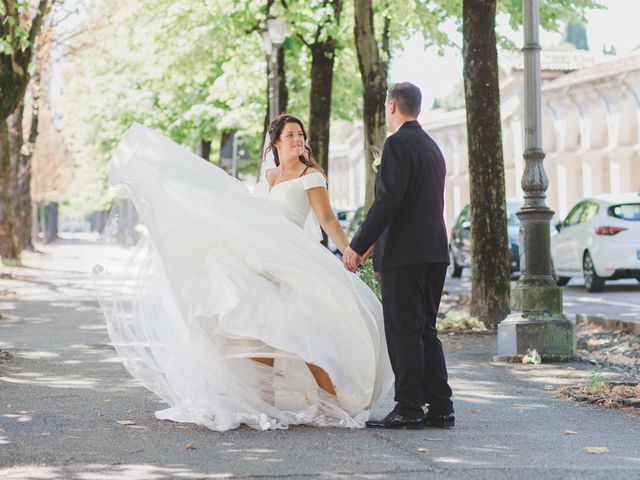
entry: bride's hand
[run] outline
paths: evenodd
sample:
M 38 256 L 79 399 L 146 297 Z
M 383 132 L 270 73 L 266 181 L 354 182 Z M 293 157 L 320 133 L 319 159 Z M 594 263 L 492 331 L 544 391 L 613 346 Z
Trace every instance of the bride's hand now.
M 358 255 L 355 251 L 350 248 L 352 247 L 347 247 L 343 254 L 343 263 L 346 269 L 354 273 L 358 267 L 362 262 L 362 257 Z

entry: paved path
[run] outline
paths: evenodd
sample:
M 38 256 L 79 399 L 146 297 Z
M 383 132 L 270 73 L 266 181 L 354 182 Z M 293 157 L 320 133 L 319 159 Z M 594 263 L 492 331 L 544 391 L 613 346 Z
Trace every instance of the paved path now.
M 220 434 L 197 426 L 156 420 L 152 412 L 164 406 L 154 395 L 136 384 L 119 363 L 108 341 L 87 273 L 99 247 L 88 243 L 69 241 L 46 247 L 47 255 L 29 257 L 26 262 L 36 268 L 9 269 L 16 279 L 0 279 L 0 348 L 11 352 L 14 358 L 0 362 L 0 479 L 58 479 L 133 480 L 178 478 L 399 479 L 633 479 L 640 478 L 640 417 L 631 412 L 578 404 L 556 397 L 555 388 L 589 377 L 590 367 L 581 364 L 527 366 L 494 364 L 489 361 L 496 350 L 496 336 L 447 336 L 444 340 L 454 392 L 458 426 L 453 430 L 397 431 L 346 430 L 297 427 L 285 431 L 259 432 L 246 428 Z M 589 454 L 582 449 L 590 447 L 608 447 L 609 453 Z M 384 413 L 393 405 L 390 395 L 375 413 Z M 134 421 L 135 425 L 119 426 L 120 419 Z

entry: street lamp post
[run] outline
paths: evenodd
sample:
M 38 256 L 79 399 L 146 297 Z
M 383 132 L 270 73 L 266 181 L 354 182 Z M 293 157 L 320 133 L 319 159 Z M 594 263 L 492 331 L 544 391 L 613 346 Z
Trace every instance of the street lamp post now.
M 542 148 L 541 121 L 539 20 L 539 0 L 523 0 L 524 33 L 524 68 L 525 146 L 524 154 L 525 168 L 521 182 L 524 193 L 524 205 L 517 215 L 521 222 L 520 232 L 521 244 L 521 276 L 512 292 L 511 303 L 512 313 L 498 325 L 498 359 L 504 360 L 518 358 L 527 353 L 527 349 L 536 349 L 544 361 L 560 361 L 574 358 L 576 346 L 574 325 L 562 314 L 562 294 L 553 277 L 550 250 L 550 221 L 554 213 L 545 204 L 548 181 L 543 165 L 544 153 Z
M 271 121 L 280 113 L 279 96 L 279 67 L 278 63 L 279 57 L 279 51 L 286 36 L 287 26 L 286 21 L 281 17 L 275 18 L 268 18 L 266 29 L 262 32 L 263 46 L 264 51 L 268 58 L 268 63 L 269 75 L 268 80 L 269 102 L 269 120 Z

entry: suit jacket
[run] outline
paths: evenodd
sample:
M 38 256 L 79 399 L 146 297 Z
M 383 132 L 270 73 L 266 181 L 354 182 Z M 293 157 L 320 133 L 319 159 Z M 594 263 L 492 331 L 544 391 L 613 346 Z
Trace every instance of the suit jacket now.
M 375 183 L 375 199 L 365 219 L 350 244 L 352 250 L 361 255 L 375 242 L 373 260 L 375 272 L 402 266 L 426 263 L 449 263 L 447 235 L 443 214 L 446 167 L 442 153 L 432 138 L 425 132 L 417 121 L 407 121 L 385 141 Z

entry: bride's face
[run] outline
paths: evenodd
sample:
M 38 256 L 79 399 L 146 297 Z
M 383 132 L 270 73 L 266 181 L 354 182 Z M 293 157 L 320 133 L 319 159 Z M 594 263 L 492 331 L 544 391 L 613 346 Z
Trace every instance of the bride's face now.
M 304 154 L 304 149 L 305 141 L 304 134 L 300 126 L 296 123 L 285 123 L 285 125 L 275 145 L 278 151 L 279 158 L 296 158 Z

